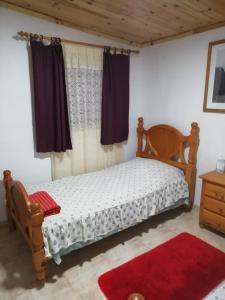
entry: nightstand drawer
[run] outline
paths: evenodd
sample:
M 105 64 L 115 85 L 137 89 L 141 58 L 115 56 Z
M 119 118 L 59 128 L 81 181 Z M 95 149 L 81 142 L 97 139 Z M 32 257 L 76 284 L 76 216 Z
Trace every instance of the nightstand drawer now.
M 215 198 L 221 201 L 224 201 L 225 203 L 225 188 L 221 187 L 220 186 L 209 183 L 206 182 L 205 185 L 204 194 Z
M 203 224 L 208 225 L 224 232 L 225 232 L 225 218 L 218 215 L 205 209 L 203 209 L 202 212 L 202 220 Z
M 220 215 L 225 217 L 225 202 L 222 202 L 206 196 L 204 196 L 203 203 L 203 208 L 207 208 L 206 209 L 216 213 Z

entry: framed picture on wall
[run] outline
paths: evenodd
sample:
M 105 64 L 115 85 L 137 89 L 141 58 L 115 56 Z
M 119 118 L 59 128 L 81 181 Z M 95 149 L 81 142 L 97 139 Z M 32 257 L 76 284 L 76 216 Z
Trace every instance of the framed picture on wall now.
M 225 113 L 225 40 L 220 40 L 218 41 L 210 42 L 208 49 L 208 56 L 206 74 L 205 90 L 204 99 L 203 112 L 210 112 Z

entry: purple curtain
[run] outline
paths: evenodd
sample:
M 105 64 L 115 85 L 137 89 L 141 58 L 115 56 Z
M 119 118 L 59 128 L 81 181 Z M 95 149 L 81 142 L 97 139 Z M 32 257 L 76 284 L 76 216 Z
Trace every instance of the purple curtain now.
M 119 54 L 111 54 L 110 49 L 104 50 L 103 65 L 103 77 L 102 100 L 101 130 L 101 144 L 106 145 L 114 144 L 115 143 L 119 143 L 128 139 L 129 129 L 129 65 L 130 59 L 129 55 Z
M 36 148 L 37 152 L 63 152 L 68 149 L 72 149 L 68 117 L 67 101 L 65 81 L 64 63 L 62 47 L 58 39 L 56 40 L 52 40 L 51 44 L 46 46 L 40 41 L 30 40 L 31 47 L 33 70 L 34 92 L 34 107 L 36 134 Z

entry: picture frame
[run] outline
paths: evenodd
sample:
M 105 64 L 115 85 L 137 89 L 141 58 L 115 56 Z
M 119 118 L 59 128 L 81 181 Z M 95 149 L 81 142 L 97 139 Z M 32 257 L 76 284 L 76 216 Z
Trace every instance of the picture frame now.
M 208 49 L 208 53 L 206 73 L 205 88 L 203 108 L 203 112 L 225 113 L 225 39 L 221 40 L 215 41 L 209 43 Z

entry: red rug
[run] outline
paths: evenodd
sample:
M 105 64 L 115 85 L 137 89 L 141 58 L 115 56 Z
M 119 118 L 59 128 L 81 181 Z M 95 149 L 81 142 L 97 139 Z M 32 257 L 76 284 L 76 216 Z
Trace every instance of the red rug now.
M 225 279 L 225 254 L 217 249 L 197 238 L 187 233 L 181 233 L 181 234 L 146 253 L 137 257 L 130 261 L 100 276 L 98 282 L 101 289 L 108 300 L 126 300 L 131 293 L 139 293 L 143 295 L 146 300 L 194 300 L 201 299 L 205 296 L 221 282 Z

